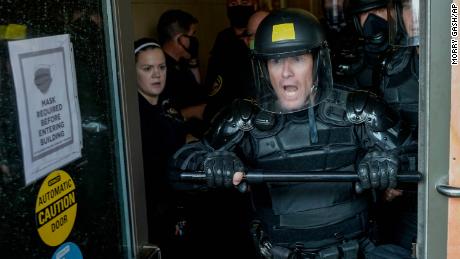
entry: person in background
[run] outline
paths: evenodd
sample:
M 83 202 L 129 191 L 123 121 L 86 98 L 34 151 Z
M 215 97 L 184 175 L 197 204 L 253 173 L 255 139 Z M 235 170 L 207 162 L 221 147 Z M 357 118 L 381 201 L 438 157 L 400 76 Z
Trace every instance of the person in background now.
M 252 50 L 254 46 L 254 42 L 255 34 L 259 25 L 266 16 L 268 16 L 269 12 L 265 10 L 258 10 L 249 18 L 247 28 L 246 30 L 244 39 L 245 43 L 250 50 Z
M 190 14 L 181 10 L 169 10 L 162 14 L 157 25 L 158 35 L 166 57 L 167 77 L 164 94 L 160 95 L 160 100 L 169 100 L 170 106 L 178 108 L 185 121 L 186 131 L 199 138 L 207 128 L 207 124 L 203 120 L 203 112 L 207 102 L 207 96 L 202 90 L 196 71 L 198 71 L 198 40 L 195 36 L 198 20 Z M 217 196 L 222 197 L 228 194 L 212 195 L 206 192 L 190 194 L 186 192 L 176 192 L 179 195 L 183 213 L 187 223 L 184 229 L 187 248 L 187 252 L 199 258 L 213 258 L 222 251 L 227 251 L 225 256 L 237 258 L 241 250 L 247 250 L 251 248 L 232 249 L 231 244 L 221 241 L 226 238 L 234 240 L 242 247 L 249 242 L 244 242 L 246 236 L 241 232 L 248 230 L 241 224 L 221 224 L 221 222 L 243 222 L 242 218 L 247 216 L 243 213 L 235 213 L 239 210 L 233 210 L 227 206 L 216 210 L 209 210 L 209 205 L 215 202 Z M 236 193 L 244 203 L 245 196 Z M 234 205 L 241 209 L 241 202 Z M 216 204 L 213 208 L 220 208 Z
M 305 10 L 290 8 L 273 11 L 261 23 L 255 36 L 253 54 L 257 102 L 246 100 L 237 100 L 215 117 L 212 128 L 201 141 L 186 145 L 173 156 L 173 167 L 177 170 L 184 170 L 196 178 L 197 170 L 209 189 L 224 188 L 251 193 L 254 211 L 252 227 L 252 236 L 261 258 L 291 259 L 296 258 L 410 258 L 410 251 L 394 245 L 375 246 L 369 238 L 370 221 L 368 217 L 369 205 L 373 198 L 387 189 L 396 187 L 399 162 L 396 151 L 410 140 L 410 135 L 399 119 L 378 96 L 366 91 L 349 92 L 333 87 L 329 50 L 320 24 L 316 17 Z M 354 171 L 360 180 L 356 182 L 290 182 L 292 171 L 297 172 L 312 171 L 326 175 L 333 174 L 337 171 Z M 262 180 L 260 184 L 248 182 L 255 174 L 267 172 L 287 177 L 278 182 Z M 342 109 L 340 114 L 330 113 L 322 107 L 330 104 Z M 178 175 L 171 171 L 173 177 L 183 184 L 184 174 Z
M 333 55 L 337 50 L 346 47 L 342 45 L 348 44 L 348 42 L 344 42 L 344 40 L 348 40 L 347 37 L 354 36 L 347 29 L 351 27 L 345 16 L 346 4 L 346 0 L 322 0 L 322 6 L 323 10 L 324 18 L 320 20 L 323 26 L 329 46 Z
M 354 26 L 353 20 L 351 19 L 346 11 L 348 8 L 348 0 L 322 0 L 322 5 L 324 17 L 320 21 L 325 32 L 329 48 L 330 48 L 331 62 L 333 69 L 333 73 L 334 83 L 353 89 L 358 89 L 361 87 L 356 83 L 358 82 L 355 78 L 356 74 L 361 71 L 363 62 L 363 47 L 358 34 Z
M 249 18 L 256 11 L 257 7 L 256 0 L 227 0 L 227 16 L 230 22 L 230 26 L 218 33 L 211 51 L 206 76 L 205 85 L 208 90 L 208 106 L 205 113 L 205 119 L 209 122 L 219 110 L 228 105 L 236 98 L 246 98 L 251 96 L 251 68 L 248 49 L 244 41 L 245 34 Z
M 172 106 L 179 110 L 187 124 L 188 129 L 195 137 L 200 137 L 207 128 L 203 120 L 203 112 L 206 106 L 207 98 L 206 92 L 201 85 L 198 55 L 198 40 L 195 35 L 197 30 L 198 20 L 190 14 L 181 10 L 175 9 L 164 12 L 160 17 L 157 26 L 158 37 L 166 57 L 166 64 L 168 68 L 167 75 L 168 79 L 166 83 L 165 90 L 161 98 L 169 99 Z
M 391 0 L 388 5 L 389 23 L 389 37 L 392 50 L 383 63 L 379 93 L 392 109 L 396 111 L 402 119 L 409 127 L 417 140 L 418 130 L 419 88 L 419 0 Z M 380 218 L 382 239 L 387 242 L 394 242 L 408 249 L 412 249 L 413 244 L 417 242 L 417 184 L 404 184 L 395 189 L 390 190 L 386 192 L 386 200 L 391 202 L 385 202 L 381 212 L 376 213 Z M 417 171 L 418 167 L 418 141 L 414 141 L 411 149 L 407 149 L 401 160 L 402 171 Z M 383 212 L 389 210 L 397 212 L 390 214 Z
M 352 71 L 347 73 L 347 77 L 354 82 L 354 89 L 363 89 L 377 92 L 380 81 L 380 72 L 382 68 L 381 64 L 390 49 L 388 30 L 388 19 L 387 8 L 388 0 L 349 0 L 347 13 L 351 18 L 359 38 L 359 43 L 357 43 L 358 51 L 353 51 L 357 58 L 353 58 L 352 63 L 346 66 Z
M 159 245 L 165 258 L 175 258 L 178 254 L 177 246 L 179 246 L 180 236 L 176 235 L 176 226 L 179 222 L 176 208 L 177 204 L 176 195 L 170 187 L 167 178 L 167 161 L 178 148 L 185 144 L 186 133 L 184 128 L 182 119 L 176 111 L 167 105 L 166 101 L 160 102 L 160 96 L 165 89 L 167 70 L 165 56 L 160 46 L 155 40 L 148 38 L 141 38 L 134 43 L 135 62 L 140 116 L 144 173 L 147 206 L 149 242 Z
M 419 0 L 390 0 L 388 5 L 389 21 L 389 40 L 392 50 L 386 58 L 384 62 L 382 73 L 382 80 L 380 86 L 380 91 L 384 98 L 391 107 L 398 112 L 403 119 L 409 124 L 414 133 L 417 133 L 418 125 L 418 110 L 419 76 L 419 25 L 418 21 L 419 11 Z

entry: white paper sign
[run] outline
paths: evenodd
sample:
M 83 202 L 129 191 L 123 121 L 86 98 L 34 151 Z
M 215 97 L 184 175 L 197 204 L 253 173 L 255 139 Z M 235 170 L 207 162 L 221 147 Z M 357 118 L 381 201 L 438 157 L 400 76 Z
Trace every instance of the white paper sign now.
M 23 160 L 26 185 L 38 179 L 80 157 L 82 144 L 80 114 L 75 81 L 73 55 L 69 35 L 62 35 L 9 42 L 9 51 L 15 86 L 21 136 Z

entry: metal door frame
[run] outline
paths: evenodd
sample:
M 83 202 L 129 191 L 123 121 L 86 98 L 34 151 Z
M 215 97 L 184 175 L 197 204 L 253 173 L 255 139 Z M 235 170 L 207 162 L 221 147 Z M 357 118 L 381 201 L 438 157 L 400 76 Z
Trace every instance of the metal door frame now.
M 435 186 L 443 177 L 447 177 L 449 168 L 450 93 L 451 68 L 450 63 L 450 0 L 421 0 L 420 5 L 421 10 L 420 23 L 421 32 L 420 55 L 420 72 L 419 169 L 424 174 L 424 181 L 419 185 L 418 228 L 418 258 L 447 258 L 447 198 L 436 193 Z M 129 1 L 114 0 L 112 7 L 115 45 L 117 56 L 118 69 L 117 73 L 119 84 L 121 111 L 123 115 L 122 125 L 124 129 L 124 145 L 129 188 L 128 189 L 132 221 L 132 237 L 138 255 L 143 245 L 147 243 L 145 192 L 143 184 L 143 175 L 139 121 L 137 95 L 132 47 L 133 42 L 131 5 Z
M 124 145 L 119 149 L 124 150 L 123 159 L 127 162 L 124 165 L 126 181 L 126 186 L 122 187 L 126 191 L 123 195 L 127 200 L 127 205 L 129 212 L 129 218 L 125 218 L 124 229 L 130 237 L 124 242 L 128 247 L 124 248 L 131 252 L 132 258 L 139 258 L 148 242 L 146 202 L 145 195 L 143 165 L 141 143 L 140 124 L 137 94 L 136 78 L 133 49 L 133 30 L 131 1 L 115 0 L 107 0 L 106 10 L 108 10 L 108 27 L 107 32 L 113 34 L 106 38 L 115 40 L 110 43 L 110 49 L 114 50 L 113 60 L 116 64 L 116 70 L 111 73 L 118 86 L 118 108 L 122 119 L 119 126 L 123 129 L 120 144 Z
M 451 68 L 450 63 L 450 7 L 451 1 L 445 0 L 421 0 L 420 19 L 421 27 L 420 60 L 420 83 L 419 168 L 424 176 L 424 181 L 419 185 L 418 226 L 418 258 L 447 258 L 447 223 L 448 199 L 436 192 L 435 187 L 440 180 L 448 176 L 449 168 L 450 103 Z

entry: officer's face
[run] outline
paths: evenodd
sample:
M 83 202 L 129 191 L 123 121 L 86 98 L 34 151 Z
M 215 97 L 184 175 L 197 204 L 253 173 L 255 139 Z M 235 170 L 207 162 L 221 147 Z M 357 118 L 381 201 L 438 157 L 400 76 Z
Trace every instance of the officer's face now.
M 306 54 L 304 55 L 284 58 L 276 59 L 270 59 L 267 63 L 270 81 L 278 98 L 278 104 L 283 110 L 290 111 L 303 108 L 306 104 L 311 93 L 312 83 L 313 58 L 311 54 Z
M 154 49 L 147 49 L 138 53 L 136 64 L 138 90 L 147 100 L 153 104 L 156 104 L 157 97 L 163 90 L 165 85 L 166 79 L 166 68 L 165 57 L 162 50 L 159 47 Z

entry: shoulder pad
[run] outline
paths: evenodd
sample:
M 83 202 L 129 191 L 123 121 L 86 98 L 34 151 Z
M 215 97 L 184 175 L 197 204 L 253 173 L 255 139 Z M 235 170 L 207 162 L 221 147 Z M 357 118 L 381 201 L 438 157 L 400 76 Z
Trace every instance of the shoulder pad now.
M 348 94 L 346 106 L 346 114 L 347 118 L 351 123 L 355 124 L 359 124 L 363 123 L 374 131 L 380 132 L 388 129 L 392 127 L 399 122 L 398 117 L 395 112 L 390 109 L 383 99 L 380 98 L 376 95 L 370 92 L 364 91 L 355 91 Z
M 410 48 L 399 48 L 395 50 L 394 50 L 393 54 L 388 56 L 384 61 L 383 65 L 385 70 L 385 74 L 390 76 L 401 72 L 408 64 L 412 57 L 415 53 L 413 49 L 409 47 Z
M 205 139 L 213 148 L 218 149 L 229 144 L 234 144 L 243 138 L 244 132 L 252 130 L 254 127 L 254 118 L 258 111 L 258 107 L 253 101 L 244 99 L 237 99 L 229 106 L 220 111 L 212 120 L 210 128 L 206 134 Z
M 340 126 L 346 126 L 351 124 L 346 118 L 346 104 L 347 98 L 349 91 L 345 89 L 334 87 L 331 93 L 325 101 L 321 103 L 318 107 L 318 116 L 322 121 L 333 125 Z
M 276 122 L 277 122 L 275 114 L 265 111 L 261 110 L 263 111 L 259 111 L 255 116 L 254 122 L 254 126 L 258 129 L 262 131 L 266 131 L 270 130 L 274 127 Z

